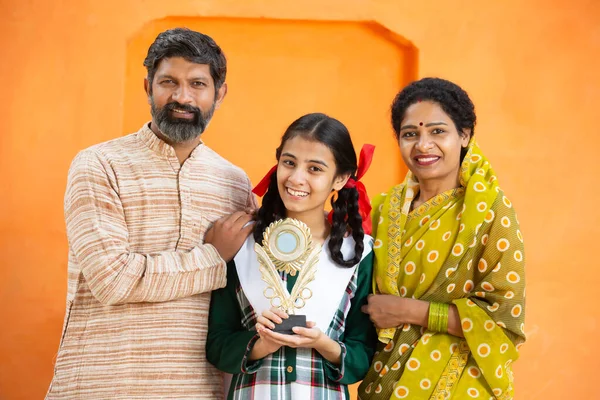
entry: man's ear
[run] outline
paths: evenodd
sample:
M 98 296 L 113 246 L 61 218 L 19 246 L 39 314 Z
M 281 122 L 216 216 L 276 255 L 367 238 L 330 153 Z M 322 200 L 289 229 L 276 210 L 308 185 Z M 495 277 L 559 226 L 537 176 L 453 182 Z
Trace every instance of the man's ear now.
M 148 104 L 151 104 L 151 100 L 152 92 L 150 85 L 150 84 L 147 78 L 144 78 L 144 91 L 145 91 L 147 96 L 147 100 Z
M 215 108 L 216 109 L 218 109 L 223 101 L 227 93 L 227 84 L 225 81 L 218 90 L 216 95 Z

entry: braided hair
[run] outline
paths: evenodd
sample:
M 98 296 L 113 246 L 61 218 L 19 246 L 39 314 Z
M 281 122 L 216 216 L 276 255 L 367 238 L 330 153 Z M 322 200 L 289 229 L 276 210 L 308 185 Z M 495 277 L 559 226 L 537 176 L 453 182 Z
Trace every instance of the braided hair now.
M 300 117 L 289 126 L 282 137 L 280 146 L 276 149 L 276 159 L 279 160 L 285 143 L 292 138 L 300 137 L 323 144 L 332 152 L 336 166 L 336 176 L 349 175 L 356 180 L 357 157 L 347 128 L 338 120 L 321 113 L 312 113 Z M 328 246 L 333 261 L 342 267 L 351 267 L 360 262 L 364 248 L 364 232 L 362 226 L 362 219 L 359 213 L 358 200 L 359 195 L 356 188 L 343 188 L 332 196 L 331 203 L 333 213 L 332 224 Z M 277 180 L 277 170 L 270 176 L 270 184 L 257 215 L 257 220 L 254 231 L 255 242 L 262 243 L 263 234 L 268 225 L 275 221 L 286 217 L 286 210 L 278 189 Z M 341 249 L 344 238 L 349 231 L 352 235 L 355 243 L 353 257 L 347 260 L 344 259 Z

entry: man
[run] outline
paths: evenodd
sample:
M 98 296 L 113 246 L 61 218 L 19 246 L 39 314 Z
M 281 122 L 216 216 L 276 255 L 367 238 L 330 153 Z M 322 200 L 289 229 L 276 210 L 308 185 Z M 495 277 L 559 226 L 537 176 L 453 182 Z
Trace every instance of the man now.
M 226 95 L 226 60 L 219 46 L 208 36 L 185 29 L 173 29 L 160 34 L 150 48 L 144 64 L 148 72 L 144 85 L 151 107 L 152 121 L 133 134 L 93 146 L 78 154 L 70 168 L 65 199 L 65 215 L 70 249 L 67 310 L 53 379 L 46 399 L 213 399 L 222 397 L 222 381 L 219 372 L 206 361 L 205 348 L 210 292 L 226 285 L 226 261 L 232 259 L 251 230 L 251 215 L 239 210 L 257 207 L 247 175 L 203 144 L 200 136 Z M 205 231 L 215 220 L 214 227 L 205 238 Z

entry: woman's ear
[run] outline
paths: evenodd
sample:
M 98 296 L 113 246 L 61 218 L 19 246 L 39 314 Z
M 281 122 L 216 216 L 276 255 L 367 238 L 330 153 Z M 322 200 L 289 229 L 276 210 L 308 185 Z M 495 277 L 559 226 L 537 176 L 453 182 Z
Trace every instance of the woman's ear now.
M 342 189 L 349 179 L 351 175 L 349 174 L 342 174 L 344 175 L 340 175 L 335 178 L 333 184 L 332 191 L 338 191 Z
M 460 132 L 461 140 L 461 147 L 465 148 L 468 147 L 469 142 L 470 142 L 472 130 L 468 128 L 467 129 L 463 129 L 461 133 Z

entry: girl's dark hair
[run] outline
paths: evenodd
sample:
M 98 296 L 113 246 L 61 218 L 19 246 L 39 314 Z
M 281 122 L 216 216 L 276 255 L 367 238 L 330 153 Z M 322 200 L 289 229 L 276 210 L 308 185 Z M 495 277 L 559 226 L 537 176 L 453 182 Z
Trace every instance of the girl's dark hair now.
M 318 113 L 313 113 L 302 116 L 291 124 L 282 137 L 280 146 L 276 149 L 276 157 L 278 162 L 285 143 L 292 138 L 298 137 L 324 144 L 329 148 L 334 157 L 336 165 L 336 176 L 350 174 L 354 179 L 357 168 L 357 157 L 347 128 L 339 121 L 324 114 Z M 356 188 L 342 188 L 330 199 L 333 211 L 332 226 L 328 246 L 333 260 L 339 265 L 346 267 L 351 267 L 355 265 L 361 260 L 364 247 L 364 233 L 358 207 L 358 192 Z M 277 170 L 271 176 L 270 185 L 263 199 L 262 205 L 258 212 L 257 221 L 254 231 L 255 242 L 261 243 L 263 239 L 263 234 L 267 226 L 273 222 L 286 217 L 286 210 L 278 190 L 277 181 Z M 344 260 L 341 250 L 344 237 L 350 229 L 355 242 L 353 259 Z
M 452 120 L 460 133 L 469 128 L 472 135 L 474 135 L 474 129 L 476 122 L 476 117 L 474 105 L 466 92 L 460 87 L 452 82 L 438 78 L 423 78 L 408 85 L 396 96 L 392 104 L 391 111 L 391 118 L 392 124 L 397 140 L 399 139 L 401 123 L 404 118 L 407 108 L 419 101 L 431 101 L 437 103 Z M 461 163 L 467 151 L 467 148 L 461 148 Z

